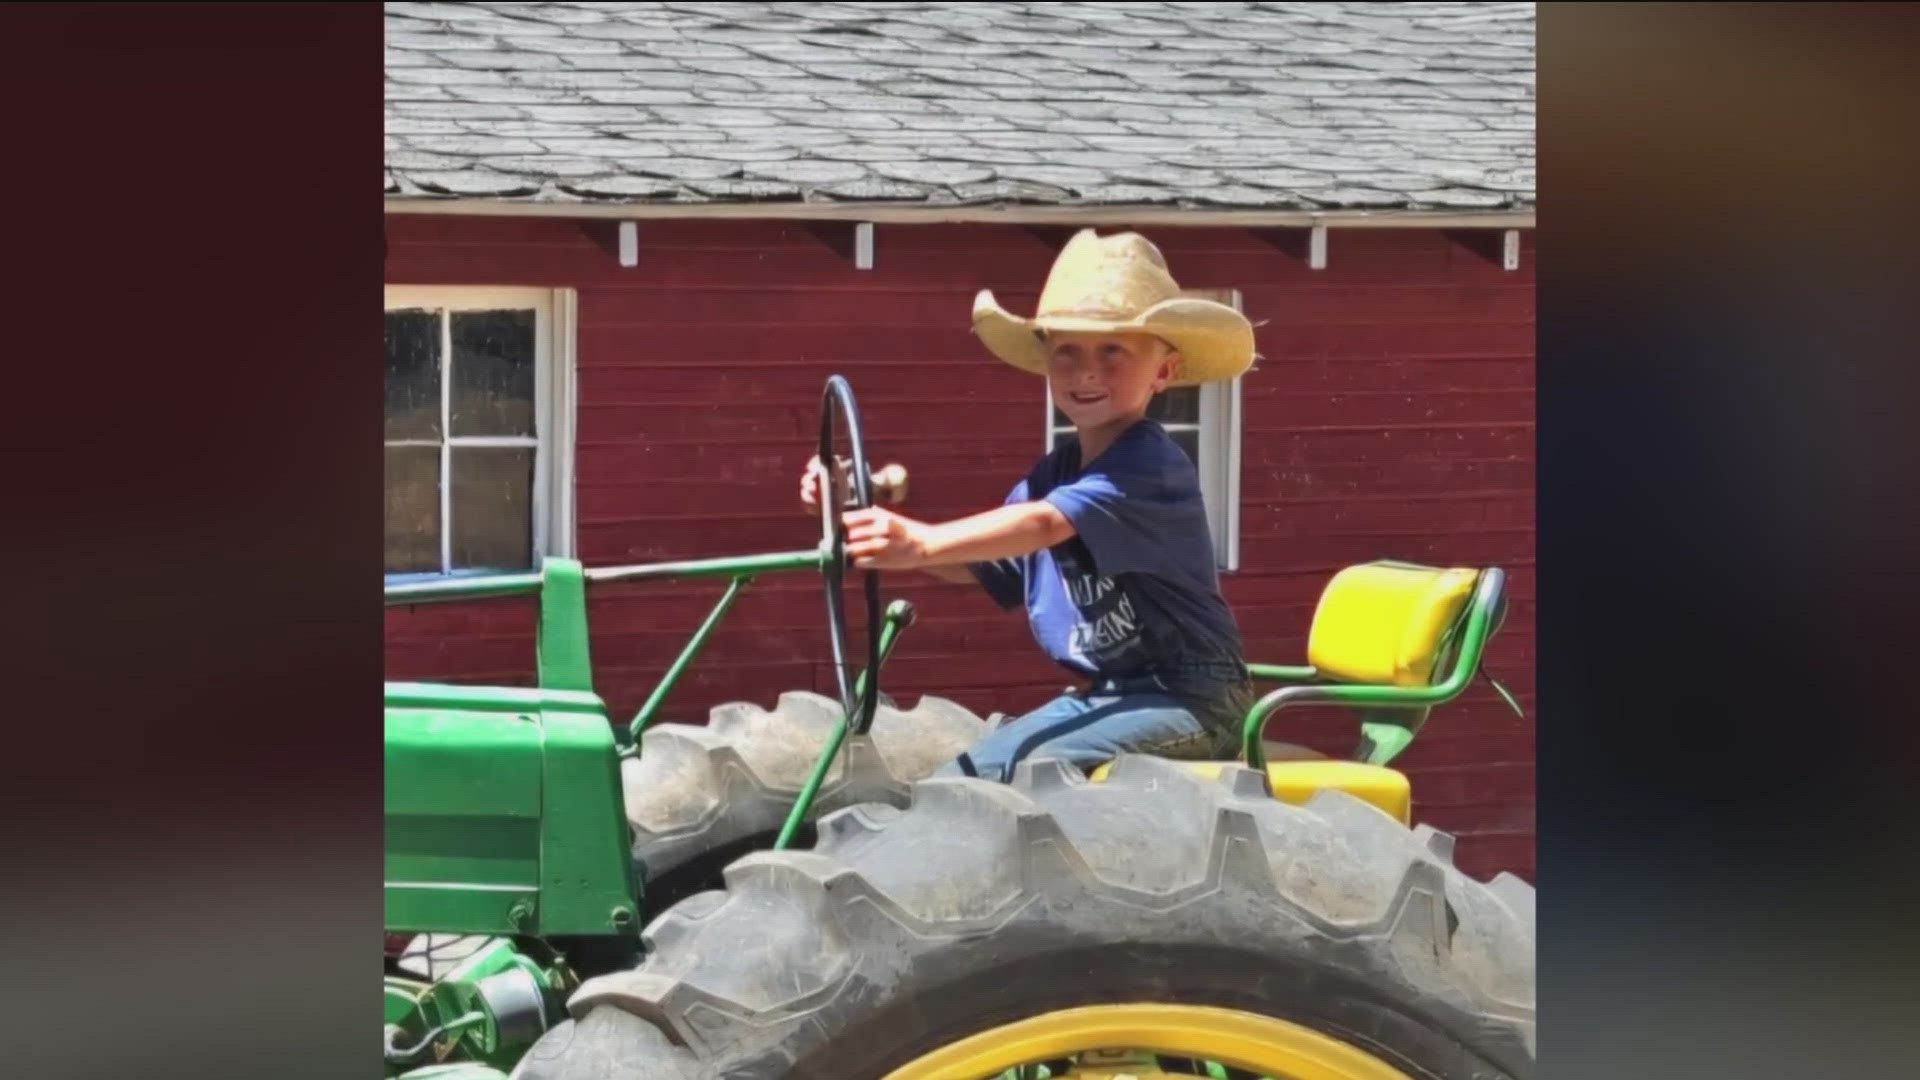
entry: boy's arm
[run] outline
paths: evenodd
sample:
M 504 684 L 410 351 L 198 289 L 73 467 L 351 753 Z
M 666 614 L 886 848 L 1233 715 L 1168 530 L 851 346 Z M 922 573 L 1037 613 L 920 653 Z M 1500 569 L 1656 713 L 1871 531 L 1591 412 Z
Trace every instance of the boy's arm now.
M 956 564 L 926 565 L 918 567 L 923 572 L 941 581 L 953 584 L 976 584 L 980 582 L 973 570 L 966 563 Z M 818 513 L 819 459 L 815 457 L 809 461 L 807 468 L 803 471 L 801 483 L 801 500 L 803 508 L 810 514 Z M 1024 482 L 1017 487 L 1010 498 L 1014 501 L 1023 501 Z
M 943 524 L 919 522 L 880 508 L 848 512 L 845 519 L 848 530 L 848 553 L 858 567 L 876 569 L 908 569 L 951 566 L 964 572 L 965 564 L 1019 557 L 1060 543 L 1076 534 L 1073 525 L 1059 509 L 1044 501 L 1017 502 Z

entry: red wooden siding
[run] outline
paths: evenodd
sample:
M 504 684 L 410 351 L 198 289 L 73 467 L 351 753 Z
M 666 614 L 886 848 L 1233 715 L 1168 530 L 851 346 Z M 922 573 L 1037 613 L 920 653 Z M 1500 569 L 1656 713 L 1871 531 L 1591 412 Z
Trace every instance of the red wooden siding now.
M 1041 383 L 989 358 L 967 331 L 971 296 L 985 286 L 1016 311 L 1030 308 L 1059 237 L 1011 226 L 877 226 L 875 269 L 854 269 L 847 234 L 778 222 L 641 222 L 638 267 L 618 266 L 612 223 L 437 217 L 388 217 L 388 283 L 566 286 L 579 290 L 577 494 L 579 556 L 591 565 L 808 548 L 817 525 L 796 510 L 797 472 L 812 449 L 823 377 L 842 372 L 858 394 L 873 459 L 909 465 L 912 513 L 940 520 L 996 505 L 1043 449 Z M 1241 288 L 1264 358 L 1244 383 L 1242 569 L 1224 583 L 1256 662 L 1301 662 L 1310 611 L 1327 576 L 1341 566 L 1378 557 L 1507 568 L 1512 609 L 1487 664 L 1533 713 L 1533 236 L 1525 233 L 1521 270 L 1504 272 L 1476 239 L 1413 231 L 1333 231 L 1326 270 L 1307 269 L 1294 242 L 1247 229 L 1149 229 L 1185 286 Z M 1417 818 L 1459 834 L 1461 864 L 1482 875 L 1503 869 L 1533 876 L 1533 730 L 1479 685 L 1436 715 L 1401 763 L 1413 778 Z M 888 667 L 884 685 L 901 699 L 937 692 L 980 712 L 1026 710 L 1069 682 L 1037 653 L 1018 613 L 1001 613 L 978 590 L 893 574 L 887 592 L 914 600 L 923 614 Z M 669 704 L 668 719 L 697 720 L 723 700 L 771 701 L 783 688 L 831 689 L 818 578 L 788 575 L 754 583 Z M 531 604 L 499 601 L 388 612 L 389 677 L 486 682 L 528 682 L 533 658 Z M 599 685 L 620 720 L 630 717 L 719 590 L 711 584 L 604 586 L 592 598 L 593 646 Z M 1333 753 L 1349 751 L 1354 729 L 1341 715 L 1311 712 L 1289 720 L 1286 736 Z

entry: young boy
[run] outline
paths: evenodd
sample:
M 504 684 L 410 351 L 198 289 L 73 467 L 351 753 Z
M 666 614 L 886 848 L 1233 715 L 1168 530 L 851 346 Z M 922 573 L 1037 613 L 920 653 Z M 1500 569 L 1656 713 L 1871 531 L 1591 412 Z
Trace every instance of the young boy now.
M 1230 306 L 1180 296 L 1159 249 L 1133 232 L 1100 237 L 1084 229 L 1065 246 L 1052 268 L 1033 320 L 1007 314 L 985 290 L 975 298 L 973 331 L 1000 360 L 1048 379 L 1053 402 L 1073 423 L 1078 437 L 1045 456 L 998 509 L 936 525 L 877 508 L 847 513 L 848 555 L 862 569 L 921 569 L 950 582 L 978 581 L 1003 608 L 1025 607 L 1035 639 L 1050 657 L 1091 684 L 998 727 L 940 772 L 1008 781 L 1020 760 L 1054 756 L 1087 770 L 1126 751 L 1194 758 L 1230 755 L 1252 696 L 1237 628 L 1221 595 L 1195 466 L 1159 425 L 1144 415 L 1154 395 L 1169 387 L 1233 378 L 1249 367 L 1254 354 L 1251 324 Z M 815 463 L 802 479 L 802 502 L 816 506 Z

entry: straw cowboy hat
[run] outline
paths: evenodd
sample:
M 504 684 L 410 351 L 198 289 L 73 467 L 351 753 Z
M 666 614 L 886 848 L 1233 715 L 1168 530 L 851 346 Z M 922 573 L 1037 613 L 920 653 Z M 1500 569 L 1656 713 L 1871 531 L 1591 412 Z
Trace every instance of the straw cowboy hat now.
M 972 315 L 972 330 L 993 354 L 1014 367 L 1044 375 L 1050 353 L 1042 337 L 1046 331 L 1133 332 L 1155 335 L 1175 347 L 1185 360 L 1172 385 L 1190 385 L 1232 378 L 1247 370 L 1254 358 L 1254 330 L 1245 315 L 1218 302 L 1181 296 L 1159 249 L 1139 234 L 1127 232 L 1100 237 L 1090 228 L 1077 232 L 1056 257 L 1032 319 L 1019 317 L 1002 309 L 988 289 L 977 293 Z

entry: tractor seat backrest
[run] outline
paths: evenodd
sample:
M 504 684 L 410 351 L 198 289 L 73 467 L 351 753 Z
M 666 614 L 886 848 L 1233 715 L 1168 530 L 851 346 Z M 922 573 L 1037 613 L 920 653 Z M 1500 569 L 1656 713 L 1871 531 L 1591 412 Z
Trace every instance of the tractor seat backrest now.
M 1379 562 L 1344 568 L 1328 583 L 1317 606 L 1308 641 L 1308 661 L 1321 676 L 1341 682 L 1404 687 L 1430 686 L 1435 669 L 1471 599 L 1480 575 L 1479 570 L 1430 568 L 1401 563 Z

